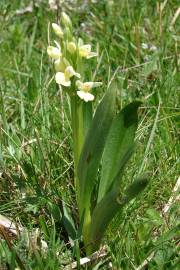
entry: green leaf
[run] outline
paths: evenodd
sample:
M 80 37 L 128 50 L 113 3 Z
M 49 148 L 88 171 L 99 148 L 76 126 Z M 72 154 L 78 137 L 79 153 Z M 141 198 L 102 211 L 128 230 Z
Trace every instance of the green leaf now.
M 124 197 L 121 200 L 121 204 L 125 205 L 126 204 L 134 198 L 141 192 L 142 192 L 147 185 L 148 183 L 148 177 L 146 176 L 144 176 L 136 180 L 126 189 Z M 118 200 L 120 203 L 119 199 Z
M 80 157 L 78 167 L 78 174 L 80 193 L 79 191 L 80 196 L 79 201 L 80 213 L 81 217 L 84 209 L 90 207 L 90 203 L 91 195 L 95 182 L 97 173 L 104 148 L 105 143 L 115 112 L 115 106 L 116 92 L 114 88 L 109 88 L 102 100 L 98 106 L 91 124 L 88 131 L 83 147 Z
M 137 112 L 139 105 L 140 107 L 141 102 L 137 101 L 128 105 L 122 110 L 120 112 L 116 117 L 113 122 L 109 133 L 107 138 L 102 160 L 102 167 L 100 183 L 99 185 L 98 202 L 102 199 L 109 189 L 115 176 L 116 176 L 121 166 L 124 157 L 129 151 L 132 147 L 134 143 L 134 138 L 138 123 L 138 117 Z
M 110 192 L 108 192 L 102 200 L 98 203 L 93 212 L 91 221 L 90 230 L 90 236 L 89 240 L 90 246 L 89 248 L 91 252 L 95 251 L 99 246 L 102 238 L 104 234 L 107 227 L 113 218 L 117 213 L 123 207 L 131 200 L 139 194 L 146 186 L 148 182 L 146 177 L 144 177 L 138 180 L 137 180 L 125 190 L 124 195 L 122 195 L 117 191 L 118 190 L 113 188 Z
M 70 214 L 70 212 L 66 204 L 63 201 L 63 213 L 62 222 L 67 232 L 70 239 L 71 240 L 72 238 L 72 240 L 76 239 L 76 234 L 77 234 L 74 223 L 73 219 Z

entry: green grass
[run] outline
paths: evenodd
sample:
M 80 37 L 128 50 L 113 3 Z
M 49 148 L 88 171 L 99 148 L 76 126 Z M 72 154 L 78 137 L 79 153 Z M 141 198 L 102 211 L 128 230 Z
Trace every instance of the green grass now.
M 115 269 L 135 269 L 154 250 L 155 255 L 148 269 L 178 269 L 178 247 L 177 242 L 178 210 L 176 202 L 172 207 L 167 220 L 160 217 L 161 210 L 170 197 L 179 175 L 179 147 L 180 88 L 178 45 L 180 22 L 178 18 L 171 28 L 171 23 L 178 6 L 178 0 L 167 1 L 161 14 L 157 11 L 157 1 L 115 1 L 112 6 L 109 1 L 78 1 L 71 6 L 67 2 L 62 6 L 72 19 L 76 35 L 80 36 L 87 42 L 92 44 L 99 49 L 98 67 L 93 59 L 88 67 L 85 74 L 90 75 L 96 68 L 96 80 L 104 82 L 102 90 L 96 89 L 97 102 L 101 97 L 109 81 L 115 75 L 118 85 L 119 106 L 122 107 L 137 98 L 144 99 L 143 105 L 140 109 L 140 122 L 137 134 L 138 147 L 124 178 L 124 184 L 140 173 L 148 172 L 150 176 L 150 183 L 144 193 L 114 219 L 103 242 L 108 246 L 110 260 Z M 80 240 L 73 242 L 64 227 L 63 204 L 77 225 L 77 209 L 73 184 L 72 143 L 70 123 L 70 111 L 67 96 L 63 95 L 63 107 L 62 98 L 52 77 L 53 69 L 46 53 L 48 30 L 48 23 L 56 21 L 57 13 L 49 9 L 47 1 L 42 1 L 39 7 L 35 7 L 32 13 L 16 16 L 16 10 L 27 5 L 30 1 L 16 1 L 1 1 L 0 6 L 1 35 L 0 40 L 0 192 L 0 213 L 23 225 L 29 231 L 13 242 L 13 249 L 9 249 L 6 242 L 2 240 L 0 244 L 0 268 L 6 264 L 8 269 L 16 269 L 18 255 L 25 269 L 64 269 L 64 265 L 84 256 Z M 27 244 L 30 234 L 34 233 L 38 229 L 38 237 L 34 244 Z M 48 243 L 48 252 L 44 251 L 40 243 L 42 239 Z M 100 269 L 108 269 L 108 263 L 104 262 Z M 149 44 L 149 49 L 142 49 L 142 43 Z M 156 46 L 156 51 L 151 50 L 152 45 Z

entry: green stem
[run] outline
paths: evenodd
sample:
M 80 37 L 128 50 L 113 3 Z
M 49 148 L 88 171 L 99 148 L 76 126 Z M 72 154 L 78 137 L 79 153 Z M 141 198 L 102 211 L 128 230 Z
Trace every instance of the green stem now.
M 71 119 L 73 137 L 73 141 L 74 163 L 74 181 L 76 192 L 76 197 L 80 215 L 80 223 L 83 217 L 83 212 L 85 209 L 84 216 L 83 227 L 82 231 L 84 240 L 85 247 L 86 245 L 89 252 L 91 251 L 89 245 L 89 231 L 91 220 L 90 205 L 81 205 L 81 196 L 84 194 L 81 194 L 80 185 L 77 173 L 79 157 L 80 157 L 82 147 L 84 142 L 84 138 L 87 132 L 87 131 L 92 119 L 92 105 L 91 103 L 87 104 L 88 103 L 85 104 L 81 101 L 79 100 L 78 96 L 71 96 Z
M 79 102 L 78 98 L 75 96 L 71 96 L 71 118 L 72 124 L 73 142 L 74 161 L 74 176 L 75 186 L 77 194 L 77 199 L 79 204 L 79 185 L 78 181 L 77 174 L 78 161 L 80 156 L 81 150 L 84 141 L 84 137 L 83 118 L 83 107 L 81 102 Z

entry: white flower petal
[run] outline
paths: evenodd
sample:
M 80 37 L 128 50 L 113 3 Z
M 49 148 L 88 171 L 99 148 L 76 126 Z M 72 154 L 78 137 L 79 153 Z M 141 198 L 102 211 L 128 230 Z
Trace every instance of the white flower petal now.
M 81 91 L 77 91 L 77 95 L 82 99 L 84 100 L 84 93 L 86 92 Z
M 93 82 L 93 88 L 98 87 L 102 85 L 102 82 Z
M 93 57 L 97 57 L 97 53 L 95 52 L 91 52 L 85 57 L 88 59 L 89 59 Z
M 77 95 L 83 100 L 86 102 L 91 101 L 95 100 L 94 99 L 94 95 L 93 95 L 89 93 L 87 93 L 83 91 L 77 91 Z
M 71 77 L 75 74 L 75 72 L 72 66 L 68 66 L 67 68 L 66 66 L 65 72 L 65 76 L 70 78 Z
M 56 83 L 67 87 L 71 85 L 71 81 L 66 78 L 64 73 L 60 72 L 57 72 L 55 76 Z
M 86 92 L 88 92 L 93 88 L 93 84 L 95 83 L 91 82 L 85 82 L 84 84 L 83 82 L 82 90 Z
M 84 98 L 85 102 L 92 101 L 94 100 L 94 95 L 90 93 L 85 93 L 85 94 Z

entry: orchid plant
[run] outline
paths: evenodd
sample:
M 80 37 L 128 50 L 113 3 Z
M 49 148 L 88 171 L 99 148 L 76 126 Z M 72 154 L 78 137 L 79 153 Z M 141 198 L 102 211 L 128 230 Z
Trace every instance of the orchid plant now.
M 102 82 L 86 81 L 84 61 L 97 56 L 97 53 L 91 51 L 91 45 L 83 43 L 82 39 L 76 39 L 73 35 L 73 29 L 71 20 L 67 14 L 63 12 L 61 15 L 61 22 L 63 27 L 55 23 L 52 24 L 52 28 L 57 38 L 54 42 L 55 46 L 48 46 L 47 52 L 53 62 L 55 73 L 55 80 L 61 90 L 69 95 L 71 103 L 71 116 L 73 143 L 74 161 L 74 182 L 79 213 L 79 222 L 81 229 L 86 253 L 90 254 L 98 249 L 100 245 L 105 232 L 109 224 L 118 211 L 120 210 L 146 187 L 147 183 L 146 176 L 136 180 L 123 191 L 121 185 L 124 169 L 134 150 L 134 140 L 138 122 L 138 108 L 142 102 L 136 101 L 131 103 L 117 113 L 116 102 L 116 86 L 109 87 L 101 101 L 98 105 L 93 116 L 92 107 L 92 103 L 95 97 L 93 92 L 93 88 L 101 86 Z

